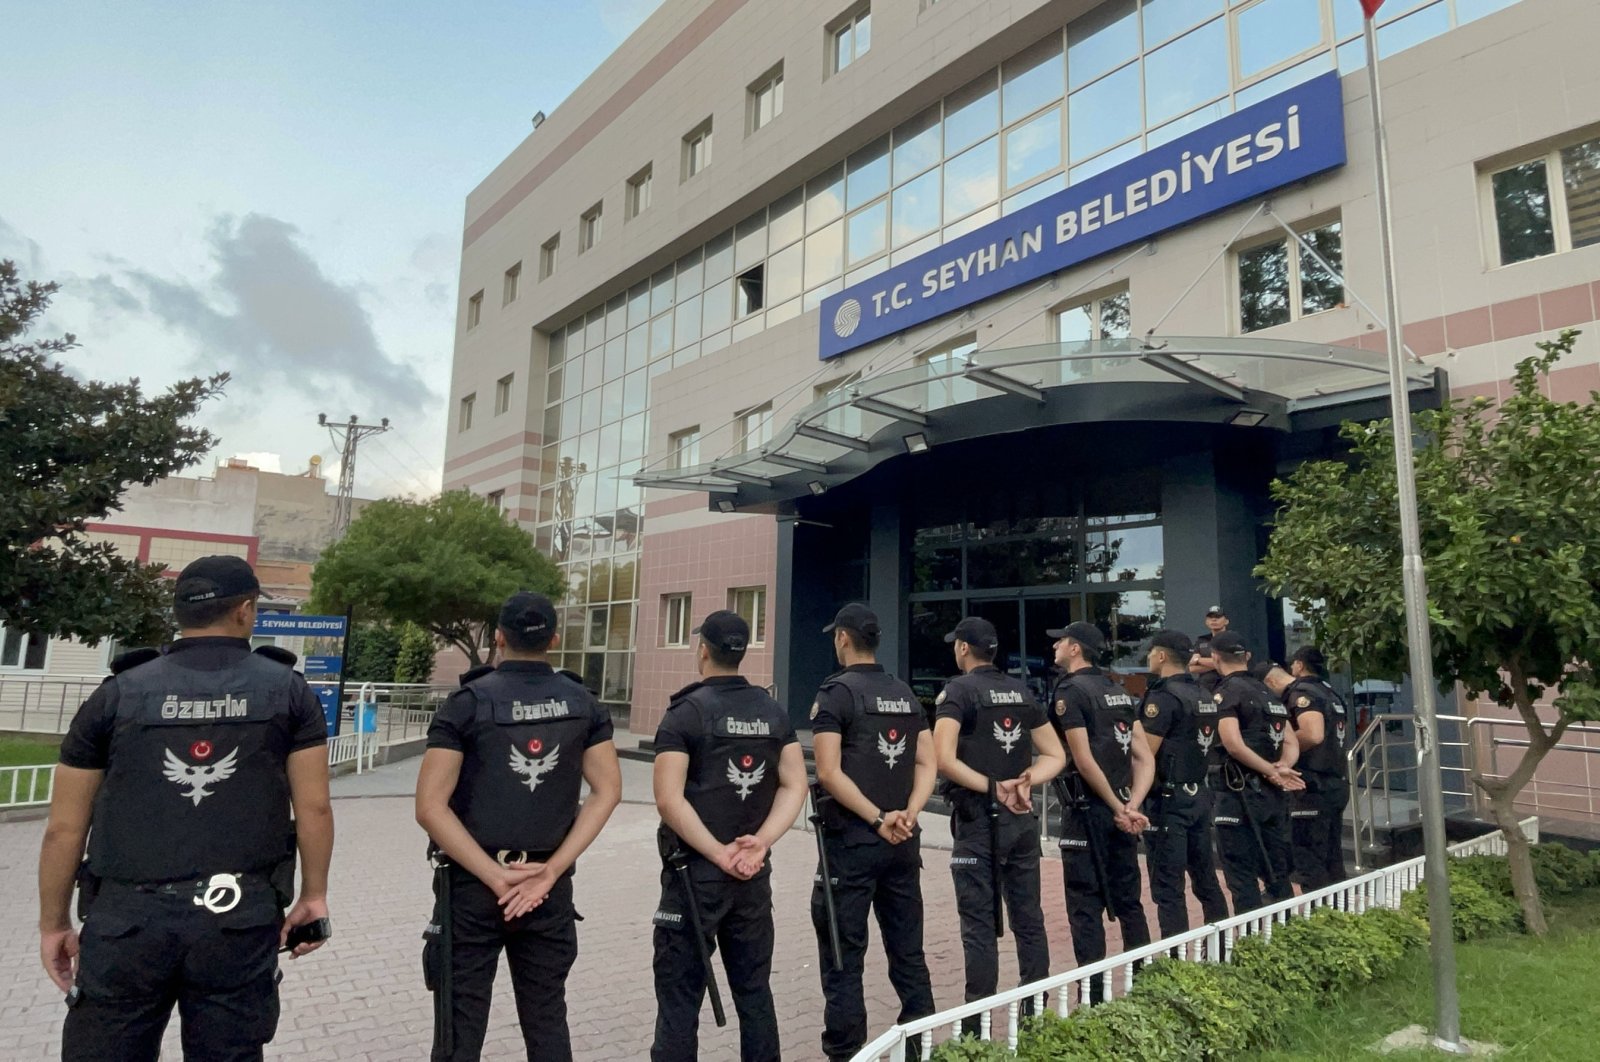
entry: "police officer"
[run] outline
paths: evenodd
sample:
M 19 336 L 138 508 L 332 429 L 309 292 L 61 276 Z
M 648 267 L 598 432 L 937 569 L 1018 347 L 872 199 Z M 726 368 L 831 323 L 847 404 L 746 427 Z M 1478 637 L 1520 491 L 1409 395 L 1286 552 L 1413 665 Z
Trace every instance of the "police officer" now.
M 1038 819 L 1032 808 L 1032 788 L 1052 780 L 1065 764 L 1064 753 L 1040 706 L 1023 681 L 999 671 L 993 664 L 1000 643 L 994 626 L 987 620 L 967 616 L 946 637 L 962 674 L 948 683 L 936 700 L 935 744 L 952 816 L 953 849 L 951 863 L 965 959 L 965 1001 L 991 996 L 997 990 L 1001 900 L 1011 920 L 1022 985 L 1044 978 L 1049 972 L 1049 950 L 1040 901 Z
M 836 971 L 820 865 L 812 899 L 824 998 L 823 1052 L 830 1060 L 850 1059 L 866 1041 L 868 1029 L 862 986 L 869 908 L 875 910 L 888 962 L 888 974 L 902 1005 L 897 1020 L 901 1024 L 933 1013 L 931 982 L 924 954 L 918 816 L 932 793 L 937 768 L 932 736 L 914 692 L 875 661 L 881 630 L 875 613 L 865 604 L 853 603 L 842 607 L 824 633 L 831 633 L 839 670 L 822 684 L 811 712 L 817 780 L 828 796 L 820 802 L 842 968 Z
M 651 1058 L 657 1062 L 696 1059 L 698 1048 L 698 1018 L 707 983 L 709 952 L 720 946 L 729 988 L 739 1019 L 742 1062 L 764 1062 L 779 1059 L 779 1036 L 769 980 L 774 937 L 768 850 L 795 822 L 805 799 L 806 773 L 802 751 L 785 708 L 738 673 L 750 641 L 749 626 L 737 613 L 713 611 L 693 633 L 698 636 L 696 659 L 701 680 L 674 694 L 655 738 L 654 789 L 662 823 L 658 836 L 664 859 L 661 902 L 654 918 L 654 981 L 658 1009 Z
M 494 979 L 501 951 L 505 950 L 528 1059 L 571 1059 L 564 985 L 577 953 L 573 884 L 573 865 L 599 833 L 621 798 L 621 778 L 609 713 L 577 682 L 552 670 L 546 654 L 559 643 L 555 608 L 546 596 L 521 591 L 502 605 L 494 638 L 499 665 L 483 674 L 469 672 L 432 722 L 416 788 L 416 818 L 433 842 L 436 905 L 423 960 L 435 998 L 434 1062 L 479 1059 L 485 1038 Z M 580 803 L 580 783 L 588 783 L 589 795 Z
M 1212 604 L 1207 610 L 1204 617 L 1205 633 L 1195 640 L 1196 646 L 1208 646 L 1216 635 L 1229 629 L 1229 620 L 1221 604 Z
M 40 863 L 41 952 L 48 975 L 69 997 L 61 1051 L 64 1060 L 156 1060 L 173 1005 L 179 1004 L 184 1058 L 228 1062 L 261 1059 L 279 1020 L 277 953 L 295 926 L 327 927 L 327 878 L 333 838 L 323 711 L 285 650 L 249 651 L 260 586 L 249 564 L 237 557 L 211 556 L 188 564 L 175 583 L 173 612 L 182 636 L 162 651 L 138 650 L 115 661 L 112 675 L 83 703 L 62 743 Z M 88 835 L 88 858 L 80 883 L 81 935 L 73 931 L 67 907 Z M 301 858 L 300 896 L 284 918 L 293 891 L 295 837 Z M 305 942 L 292 949 L 297 957 L 320 945 Z
M 1305 788 L 1295 768 L 1299 748 L 1285 708 L 1262 683 L 1248 674 L 1249 654 L 1241 637 L 1230 631 L 1213 637 L 1211 647 L 1217 671 L 1222 677 L 1213 698 L 1218 710 L 1218 730 L 1224 750 L 1220 765 L 1212 775 L 1212 786 L 1217 795 L 1214 816 L 1224 875 L 1236 915 L 1263 906 L 1262 881 L 1268 902 L 1291 898 L 1290 852 L 1284 792 Z
M 1188 663 L 1188 672 L 1194 679 L 1200 690 L 1203 700 L 1211 700 L 1214 696 L 1221 677 L 1215 669 L 1209 640 L 1202 643 L 1197 640 Z
M 1208 698 L 1201 700 L 1199 688 L 1184 666 L 1192 651 L 1188 636 L 1177 630 L 1162 630 L 1151 639 L 1146 661 L 1152 677 L 1140 709 L 1141 724 L 1155 762 L 1156 778 L 1151 798 L 1151 830 L 1144 834 L 1152 897 L 1157 907 L 1160 936 L 1165 938 L 1185 932 L 1190 926 L 1184 886 L 1186 868 L 1207 924 L 1226 920 L 1229 911 L 1219 883 L 1213 851 L 1210 792 L 1206 784 L 1207 757 L 1216 740 L 1217 705 Z
M 1346 758 L 1350 733 L 1348 709 L 1340 695 L 1328 684 L 1326 660 L 1319 648 L 1305 645 L 1291 657 L 1289 675 L 1278 669 L 1268 683 L 1288 707 L 1301 753 L 1297 766 L 1307 788 L 1290 796 L 1290 819 L 1295 877 L 1306 891 L 1342 882 L 1348 875 L 1344 862 L 1342 830 L 1344 808 L 1350 800 Z
M 1137 839 L 1150 823 L 1140 808 L 1154 780 L 1154 761 L 1137 715 L 1135 699 L 1093 663 L 1105 650 L 1104 634 L 1094 625 L 1080 621 L 1045 633 L 1055 639 L 1055 663 L 1063 673 L 1051 695 L 1051 720 L 1064 740 L 1070 759 L 1061 787 L 1064 791 L 1061 839 L 1064 891 L 1076 962 L 1081 966 L 1106 957 L 1103 914 L 1113 914 L 1120 923 L 1123 951 L 1141 947 L 1151 941 L 1143 903 Z M 1091 981 L 1091 1003 L 1104 999 L 1103 976 Z

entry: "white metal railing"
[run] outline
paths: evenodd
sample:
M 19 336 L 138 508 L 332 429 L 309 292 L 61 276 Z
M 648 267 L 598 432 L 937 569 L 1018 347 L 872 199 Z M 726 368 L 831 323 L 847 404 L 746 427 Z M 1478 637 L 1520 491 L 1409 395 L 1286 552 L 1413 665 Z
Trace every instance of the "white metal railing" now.
M 0 810 L 38 806 L 48 804 L 51 796 L 56 764 L 47 764 L 0 767 Z
M 330 768 L 354 762 L 357 774 L 374 768 L 376 755 L 380 746 L 376 732 L 346 731 L 328 740 L 328 762 Z
M 980 1041 L 1003 1041 L 1013 1050 L 1017 1048 L 1024 1001 L 1030 1001 L 1033 1012 L 1042 1012 L 1049 1003 L 1062 1017 L 1087 1004 L 1092 979 L 1103 976 L 1106 999 L 1124 996 L 1134 987 L 1136 967 L 1147 961 L 1172 956 L 1184 961 L 1219 961 L 1239 939 L 1259 935 L 1269 939 L 1274 927 L 1325 907 L 1359 913 L 1375 907 L 1397 908 L 1403 895 L 1422 883 L 1424 858 L 1419 857 L 1320 889 L 1012 989 L 889 1029 L 858 1051 L 850 1062 L 906 1062 L 907 1039 L 921 1035 L 920 1059 L 930 1059 L 940 1032 L 951 1038 L 960 1037 L 964 1019 L 978 1018 Z M 1450 855 L 1505 854 L 1504 836 L 1496 831 L 1449 847 Z M 1521 824 L 1530 841 L 1538 841 L 1538 819 L 1530 818 Z M 997 1029 L 993 1012 L 1004 1008 L 1003 1020 Z

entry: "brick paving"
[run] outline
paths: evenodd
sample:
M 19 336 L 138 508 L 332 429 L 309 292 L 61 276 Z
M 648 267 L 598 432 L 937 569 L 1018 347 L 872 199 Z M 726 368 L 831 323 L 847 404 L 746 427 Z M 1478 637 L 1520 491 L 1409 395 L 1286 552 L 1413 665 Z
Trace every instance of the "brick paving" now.
M 335 780 L 337 836 L 330 900 L 338 938 L 307 959 L 284 964 L 283 1017 L 268 1058 L 385 1062 L 426 1059 L 431 1031 L 431 1002 L 420 975 L 421 930 L 432 905 L 422 831 L 413 823 L 410 799 L 409 792 L 417 761 L 407 761 L 365 776 Z M 577 1058 L 599 1062 L 646 1058 L 655 1015 L 650 969 L 650 919 L 659 892 L 648 764 L 625 763 L 625 802 L 579 867 L 577 882 L 580 954 L 568 985 L 569 1014 Z M 42 822 L 0 822 L 0 945 L 7 960 L 0 976 L 0 1058 L 33 1061 L 58 1057 L 62 1003 L 37 962 L 35 870 Z M 772 980 L 786 1058 L 816 1058 L 821 1004 L 815 940 L 809 917 L 810 881 L 815 859 L 813 838 L 796 830 L 773 853 L 777 945 Z M 925 845 L 926 949 L 939 1007 L 961 1001 L 962 959 L 946 850 Z M 507 975 L 501 971 L 484 1057 L 501 1060 L 524 1057 Z M 1043 892 L 1054 971 L 1072 966 L 1057 859 L 1044 859 Z M 880 950 L 869 952 L 866 981 L 871 1028 L 881 1030 L 893 1022 L 897 1009 Z M 737 1060 L 737 1036 L 730 1005 L 730 1027 L 716 1030 L 707 1005 L 702 1015 L 702 1059 Z M 1015 984 L 1017 971 L 1009 935 L 1001 944 L 1001 985 Z M 164 1057 L 178 1059 L 175 1018 Z M 930 821 L 929 835 L 949 834 Z

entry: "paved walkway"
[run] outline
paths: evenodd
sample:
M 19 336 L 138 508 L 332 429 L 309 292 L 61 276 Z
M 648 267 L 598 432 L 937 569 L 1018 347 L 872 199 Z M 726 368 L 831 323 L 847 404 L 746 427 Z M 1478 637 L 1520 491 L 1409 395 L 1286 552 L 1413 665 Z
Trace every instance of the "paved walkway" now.
M 286 964 L 282 986 L 283 1018 L 268 1058 L 371 1062 L 426 1059 L 431 1028 L 431 1002 L 420 975 L 421 930 L 432 905 L 422 832 L 413 822 L 410 796 L 418 759 L 335 780 L 338 837 L 330 889 L 337 939 L 307 959 Z M 649 941 L 659 877 L 648 763 L 624 761 L 624 804 L 579 866 L 580 954 L 569 983 L 569 1011 L 577 1058 L 599 1062 L 646 1058 L 654 1020 Z M 34 876 L 42 822 L 0 822 L 0 946 L 7 960 L 0 972 L 0 1057 L 32 1060 L 58 1057 L 62 999 L 38 967 Z M 821 1004 L 815 939 L 808 915 L 814 856 L 813 839 L 796 830 L 774 849 L 776 945 L 772 979 L 786 1058 L 816 1058 Z M 946 850 L 925 847 L 926 950 L 939 1006 L 960 1002 L 963 965 Z M 485 1057 L 500 1060 L 524 1057 L 506 975 L 497 985 Z M 1044 860 L 1044 901 L 1055 971 L 1072 966 L 1057 859 Z M 871 1028 L 878 1031 L 893 1022 L 897 1009 L 879 950 L 869 953 L 866 977 Z M 737 1029 L 715 1030 L 707 1006 L 702 1019 L 702 1059 L 737 1059 Z M 1015 984 L 1017 975 L 1010 937 L 1002 942 L 1001 985 Z M 166 1058 L 178 1059 L 175 1022 L 168 1035 Z M 944 823 L 931 815 L 925 826 L 931 835 Z

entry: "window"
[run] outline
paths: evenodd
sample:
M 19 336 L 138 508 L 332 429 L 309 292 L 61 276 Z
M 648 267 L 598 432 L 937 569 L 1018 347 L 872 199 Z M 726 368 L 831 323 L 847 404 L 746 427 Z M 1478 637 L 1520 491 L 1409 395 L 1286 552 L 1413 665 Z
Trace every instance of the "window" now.
M 760 310 L 764 307 L 764 265 L 758 265 L 738 276 L 736 286 L 736 298 L 735 317 L 742 318 Z
M 699 425 L 670 435 L 669 446 L 672 459 L 672 468 L 679 469 L 691 467 L 699 463 L 699 452 L 700 430 Z
M 499 379 L 496 385 L 495 414 L 499 415 L 508 412 L 511 403 L 512 387 L 514 379 L 514 374 L 509 374 Z
M 683 139 L 683 179 L 688 180 L 703 171 L 711 163 L 712 143 L 712 122 L 710 117 Z
M 543 280 L 553 275 L 557 268 L 560 242 L 560 236 L 558 234 L 553 236 L 542 245 L 540 251 L 540 260 L 539 279 Z
M 830 73 L 839 73 L 869 51 L 871 43 L 871 13 L 869 5 L 862 5 L 843 16 L 829 27 L 829 51 Z
M 1577 143 L 1490 173 L 1486 179 L 1488 198 L 1491 204 L 1499 265 L 1504 265 L 1600 243 L 1600 137 Z
M 773 409 L 772 403 L 768 403 L 742 412 L 737 415 L 735 423 L 736 444 L 739 452 L 743 453 L 758 449 L 770 441 L 772 433 Z
M 0 669 L 11 669 L 35 671 L 45 671 L 49 640 L 38 635 L 28 634 L 0 626 Z
M 670 647 L 683 647 L 688 645 L 692 627 L 691 594 L 669 594 L 662 597 L 663 619 L 663 645 Z
M 503 282 L 503 300 L 502 305 L 508 305 L 516 300 L 518 293 L 518 287 L 523 263 L 519 262 L 505 271 Z
M 603 204 L 598 203 L 581 215 L 579 229 L 579 252 L 582 253 L 591 249 L 598 243 L 601 237 L 602 226 Z
M 751 630 L 751 646 L 762 646 L 765 642 L 765 607 L 766 591 L 765 587 L 749 587 L 729 590 L 729 610 L 734 612 L 746 621 Z
M 1246 333 L 1286 323 L 1342 305 L 1345 293 L 1339 280 L 1301 247 L 1299 241 L 1282 237 L 1237 251 L 1241 332 Z M 1337 273 L 1343 273 L 1341 223 L 1337 220 L 1301 230 L 1302 239 Z
M 473 393 L 462 398 L 459 405 L 458 432 L 464 432 L 470 429 L 472 425 L 473 410 L 477 394 Z
M 647 166 L 628 181 L 625 216 L 630 219 L 639 215 L 650 208 L 651 202 L 653 166 Z
M 504 504 L 505 492 L 503 489 L 490 492 L 486 495 L 486 499 L 493 507 L 497 513 L 504 513 Z
M 783 80 L 782 63 L 748 87 L 748 127 L 750 132 L 754 132 L 766 126 L 783 112 Z
M 468 330 L 477 327 L 481 321 L 483 298 L 484 293 L 480 290 L 469 298 L 467 308 L 467 319 L 466 326 Z
M 1064 343 L 1103 340 L 1126 339 L 1131 335 L 1131 298 L 1127 289 L 1117 292 L 1109 293 L 1057 310 L 1055 314 L 1057 342 Z

